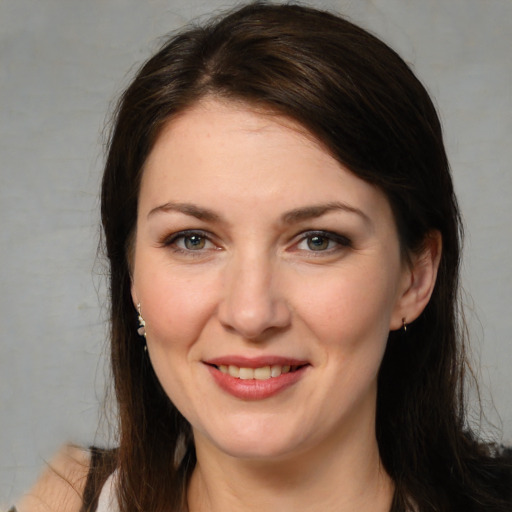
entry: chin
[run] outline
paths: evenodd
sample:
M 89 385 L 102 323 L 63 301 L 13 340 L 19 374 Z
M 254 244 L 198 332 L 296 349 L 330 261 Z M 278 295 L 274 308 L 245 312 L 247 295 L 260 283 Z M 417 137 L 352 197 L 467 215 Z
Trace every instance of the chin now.
M 288 443 L 270 443 L 266 441 L 262 442 L 260 438 L 259 440 L 232 442 L 222 445 L 218 445 L 218 448 L 231 457 L 239 459 L 258 461 L 271 461 L 285 459 L 295 451 L 293 446 Z
M 286 431 L 280 426 L 267 422 L 263 424 L 254 420 L 249 428 L 243 428 L 243 424 L 234 429 L 225 424 L 219 433 L 209 432 L 205 435 L 195 435 L 196 446 L 205 442 L 214 446 L 218 450 L 231 457 L 250 460 L 276 460 L 286 458 L 300 449 L 304 441 L 295 432 Z

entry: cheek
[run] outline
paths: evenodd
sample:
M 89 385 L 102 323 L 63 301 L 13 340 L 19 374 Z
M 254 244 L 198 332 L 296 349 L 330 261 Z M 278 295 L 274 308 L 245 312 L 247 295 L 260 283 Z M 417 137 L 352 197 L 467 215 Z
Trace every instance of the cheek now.
M 160 383 L 168 396 L 185 417 L 194 420 L 196 411 L 190 404 L 201 400 L 201 396 L 197 396 L 193 385 L 196 381 L 196 364 L 199 357 L 197 341 L 211 318 L 215 308 L 213 296 L 214 286 L 199 287 L 197 281 L 181 277 L 179 272 L 162 272 L 155 271 L 145 273 L 144 284 L 140 287 L 141 302 L 144 306 L 143 312 L 146 325 L 148 353 L 154 370 Z
M 135 269 L 134 278 L 146 325 L 146 330 L 148 337 L 148 347 L 152 344 L 167 345 L 169 349 L 178 349 L 193 343 L 212 314 L 215 308 L 215 294 L 217 289 L 214 276 L 208 279 L 208 273 L 204 273 L 201 279 L 169 267 L 167 263 L 156 263 L 153 260 L 152 265 L 144 265 L 140 260 L 140 266 Z
M 393 310 L 396 298 L 396 287 L 393 279 L 379 272 L 367 268 L 362 271 L 343 272 L 338 275 L 331 275 L 323 280 L 317 280 L 314 286 L 307 287 L 307 294 L 302 288 L 302 295 L 306 297 L 302 302 L 300 315 L 312 330 L 316 331 L 318 338 L 327 344 L 342 347 L 344 351 L 354 351 L 363 349 L 365 343 L 371 345 L 385 345 L 389 331 L 391 314 Z

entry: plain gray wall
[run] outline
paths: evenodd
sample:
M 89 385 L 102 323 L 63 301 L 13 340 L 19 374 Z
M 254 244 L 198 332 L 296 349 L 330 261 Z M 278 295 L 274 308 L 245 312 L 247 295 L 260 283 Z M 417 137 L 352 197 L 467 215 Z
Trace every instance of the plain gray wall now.
M 94 441 L 103 391 L 105 322 L 101 304 L 104 291 L 101 266 L 94 262 L 98 237 L 98 191 L 103 155 L 101 134 L 109 104 L 137 67 L 158 45 L 158 37 L 203 14 L 234 5 L 231 1 L 177 0 L 0 0 L 0 307 L 2 339 L 0 365 L 0 505 L 13 500 L 34 481 L 45 460 L 68 439 L 86 445 Z M 477 363 L 479 358 L 485 397 L 489 389 L 502 418 L 503 440 L 512 442 L 511 366 L 512 298 L 512 172 L 512 58 L 512 2 L 508 0 L 331 0 L 311 4 L 335 9 L 375 32 L 394 47 L 411 64 L 435 98 L 442 117 L 456 185 L 468 232 L 464 264 L 464 282 Z M 498 417 L 491 410 L 490 419 L 500 426 Z

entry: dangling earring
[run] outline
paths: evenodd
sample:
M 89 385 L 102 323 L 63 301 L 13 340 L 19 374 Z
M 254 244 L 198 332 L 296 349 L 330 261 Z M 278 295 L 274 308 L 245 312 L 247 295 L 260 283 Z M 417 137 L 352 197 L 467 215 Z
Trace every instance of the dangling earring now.
M 139 326 L 137 330 L 138 334 L 142 337 L 144 337 L 144 352 L 147 352 L 146 334 L 145 325 L 145 321 L 142 316 L 141 313 L 141 307 L 140 303 L 137 304 L 138 318 Z
M 403 318 L 402 319 L 402 328 L 404 333 L 406 333 L 407 329 L 407 325 L 405 317 Z
M 146 337 L 146 322 L 140 313 L 140 301 L 137 305 L 137 311 L 139 314 L 139 327 L 137 330 L 138 335 Z M 145 351 L 149 348 L 148 347 L 145 342 L 144 345 L 144 349 Z
M 141 307 L 140 303 L 137 304 L 138 318 L 139 326 L 137 330 L 138 334 L 141 336 L 146 337 L 145 322 L 141 314 Z

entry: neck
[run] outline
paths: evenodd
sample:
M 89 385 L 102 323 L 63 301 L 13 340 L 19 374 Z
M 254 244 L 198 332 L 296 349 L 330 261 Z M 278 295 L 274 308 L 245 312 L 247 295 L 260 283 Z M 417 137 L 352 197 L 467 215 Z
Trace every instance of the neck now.
M 296 512 L 318 510 L 325 512 L 346 512 L 356 510 L 360 512 L 389 512 L 391 504 L 394 486 L 381 464 L 374 430 L 366 432 L 357 432 L 350 442 L 331 444 L 288 457 L 269 460 L 249 460 L 232 457 L 203 442 L 196 437 L 197 464 L 192 476 L 188 492 L 189 512 L 223 512 L 227 510 L 238 510 L 244 512 L 267 510 L 278 510 L 284 512 Z

